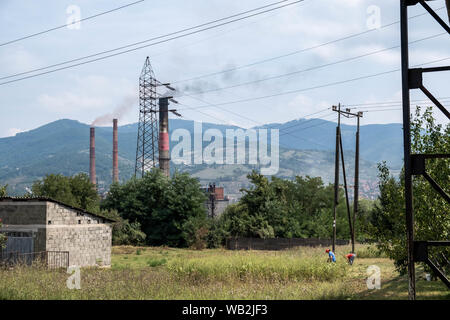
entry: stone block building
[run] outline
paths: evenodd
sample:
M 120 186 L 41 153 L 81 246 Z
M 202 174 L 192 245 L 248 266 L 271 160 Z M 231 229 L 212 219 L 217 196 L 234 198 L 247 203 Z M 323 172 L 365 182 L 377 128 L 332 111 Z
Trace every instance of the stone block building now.
M 32 253 L 48 253 L 56 253 L 61 252 L 68 253 L 68 266 L 110 266 L 111 262 L 112 228 L 112 220 L 94 214 L 51 199 L 43 198 L 9 198 L 0 198 L 0 218 L 3 224 L 0 231 L 8 236 L 6 248 L 2 250 L 4 255 L 13 252 L 18 252 L 24 255 Z

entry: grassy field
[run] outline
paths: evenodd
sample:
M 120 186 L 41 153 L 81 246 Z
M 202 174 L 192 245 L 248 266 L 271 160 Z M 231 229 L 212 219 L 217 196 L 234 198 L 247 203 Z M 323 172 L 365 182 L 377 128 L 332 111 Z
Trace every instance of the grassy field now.
M 48 271 L 35 268 L 19 267 L 8 270 L 0 270 L 0 299 L 259 299 L 407 299 L 407 280 L 396 273 L 392 261 L 379 255 L 371 247 L 361 246 L 357 248 L 357 258 L 353 266 L 346 265 L 344 254 L 350 251 L 348 247 L 337 247 L 337 264 L 326 263 L 327 257 L 323 248 L 299 248 L 282 251 L 230 251 L 219 249 L 199 251 L 164 247 L 113 247 L 112 267 L 107 269 L 93 268 L 85 268 L 81 270 L 81 290 L 69 290 L 66 286 L 66 281 L 69 275 L 62 271 Z M 423 278 L 423 272 L 418 269 L 417 294 L 418 299 L 450 299 L 450 294 L 446 287 L 439 281 L 426 282 Z M 381 270 L 381 290 L 367 290 L 366 271 L 369 265 L 377 265 Z

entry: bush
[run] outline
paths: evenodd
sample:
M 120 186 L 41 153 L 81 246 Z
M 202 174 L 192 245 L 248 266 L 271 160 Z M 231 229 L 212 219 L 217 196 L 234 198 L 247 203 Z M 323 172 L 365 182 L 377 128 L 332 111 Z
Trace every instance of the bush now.
M 152 258 L 154 259 L 150 259 L 147 261 L 147 265 L 150 267 L 155 267 L 160 266 L 166 264 L 167 260 L 165 258 L 159 259 L 158 259 Z
M 120 218 L 119 222 L 114 223 L 113 228 L 112 235 L 112 239 L 113 245 L 141 245 L 145 243 L 146 235 L 140 229 L 140 223 L 136 222 L 131 223 L 127 220 Z
M 191 217 L 183 224 L 182 229 L 183 230 L 182 234 L 188 246 L 197 250 L 201 250 L 207 247 L 207 240 L 209 232 L 209 227 L 208 222 L 205 217 Z
M 6 197 L 7 195 L 7 185 L 3 186 L 0 185 L 0 197 Z
M 367 246 L 356 250 L 356 254 L 357 258 L 383 258 L 387 257 L 387 255 L 375 246 Z
M 209 224 L 209 231 L 207 237 L 207 247 L 212 249 L 213 248 L 218 248 L 224 245 L 226 240 L 229 236 L 229 234 L 223 224 L 222 220 L 220 218 L 218 219 L 211 219 L 210 223 Z

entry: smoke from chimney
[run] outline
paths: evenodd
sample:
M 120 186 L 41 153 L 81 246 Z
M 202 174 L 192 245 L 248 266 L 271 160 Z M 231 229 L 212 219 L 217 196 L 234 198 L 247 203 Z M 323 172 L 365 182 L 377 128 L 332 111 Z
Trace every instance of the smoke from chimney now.
M 110 113 L 105 114 L 96 118 L 92 123 L 91 126 L 102 125 L 108 125 L 114 119 L 119 119 L 122 117 L 132 109 L 135 104 L 136 106 L 136 98 L 133 94 L 133 96 L 129 96 L 123 99 L 123 101 Z
M 118 119 L 113 119 L 113 182 L 118 182 L 119 180 L 118 176 L 119 172 L 118 169 Z
M 95 157 L 95 128 L 91 126 L 90 131 L 90 176 L 90 180 L 92 184 L 96 185 L 96 176 Z

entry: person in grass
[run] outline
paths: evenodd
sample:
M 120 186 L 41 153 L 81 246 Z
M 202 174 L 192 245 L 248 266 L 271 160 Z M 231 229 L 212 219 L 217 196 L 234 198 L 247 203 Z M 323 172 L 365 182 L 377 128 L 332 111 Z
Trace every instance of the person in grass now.
M 356 254 L 354 253 L 350 253 L 344 256 L 346 257 L 349 264 L 352 265 L 356 256 Z
M 336 258 L 334 253 L 331 251 L 329 250 L 331 249 L 326 249 L 326 253 L 328 253 L 328 262 L 336 262 Z

